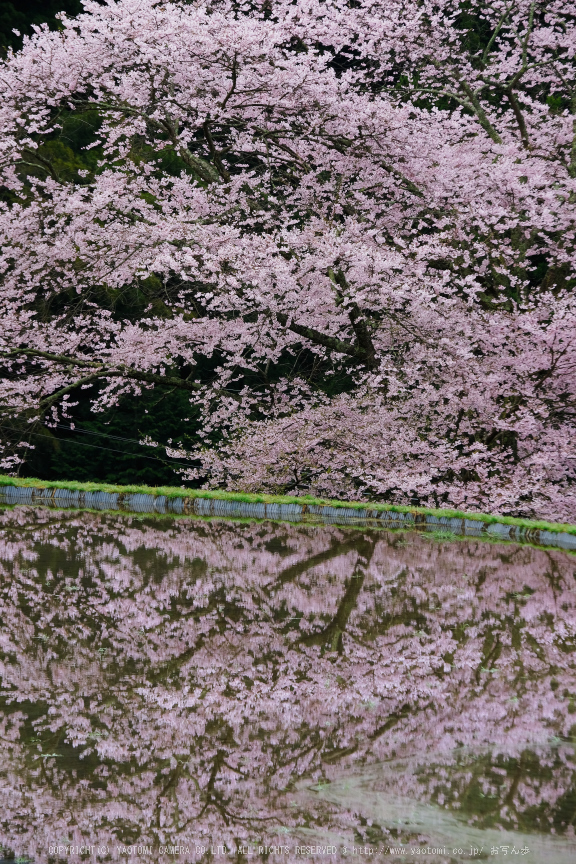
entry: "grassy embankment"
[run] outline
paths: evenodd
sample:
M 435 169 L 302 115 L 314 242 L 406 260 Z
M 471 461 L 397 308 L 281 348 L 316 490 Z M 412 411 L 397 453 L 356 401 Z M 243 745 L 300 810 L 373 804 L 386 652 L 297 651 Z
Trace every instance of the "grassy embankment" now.
M 253 503 L 303 504 L 338 508 L 365 509 L 402 513 L 427 514 L 440 517 L 476 520 L 487 524 L 500 523 L 524 528 L 564 532 L 576 535 L 576 525 L 556 523 L 490 514 L 468 513 L 458 511 L 365 502 L 346 502 L 315 498 L 311 496 L 277 496 L 260 493 L 250 493 L 198 490 L 181 487 L 153 487 L 133 485 L 115 485 L 103 483 L 67 481 L 44 481 L 32 478 L 18 478 L 0 475 L 0 486 L 13 485 L 27 487 L 52 489 L 56 488 L 95 492 L 100 491 L 112 493 L 161 495 L 171 498 L 185 497 L 190 498 L 206 498 Z

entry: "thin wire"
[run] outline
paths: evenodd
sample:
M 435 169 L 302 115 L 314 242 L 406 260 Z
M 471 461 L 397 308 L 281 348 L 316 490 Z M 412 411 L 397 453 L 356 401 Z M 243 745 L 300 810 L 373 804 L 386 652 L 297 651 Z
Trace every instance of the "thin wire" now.
M 61 424 L 54 424 L 59 428 L 72 432 L 80 432 L 84 434 L 99 435 L 103 437 L 107 437 L 111 439 L 125 441 L 127 442 L 141 444 L 141 441 L 137 439 L 130 439 L 119 436 L 112 435 L 108 433 L 99 432 L 91 430 L 86 430 L 79 427 L 72 428 Z M 157 447 L 163 447 L 166 445 L 158 444 Z M 62 438 L 57 440 L 63 440 Z
M 60 443 L 64 442 L 69 443 L 73 443 L 79 446 L 86 446 L 107 451 L 108 452 L 114 452 L 122 454 L 122 455 L 131 456 L 135 458 L 144 458 L 159 461 L 163 464 L 172 467 L 180 463 L 170 463 L 156 456 L 150 456 L 139 454 L 128 453 L 125 451 L 121 451 L 114 448 L 108 448 L 98 445 L 86 442 L 75 441 L 71 439 L 56 439 Z M 33 436 L 45 438 L 45 436 L 40 433 L 33 433 L 27 433 Z M 194 464 L 187 460 L 189 464 Z

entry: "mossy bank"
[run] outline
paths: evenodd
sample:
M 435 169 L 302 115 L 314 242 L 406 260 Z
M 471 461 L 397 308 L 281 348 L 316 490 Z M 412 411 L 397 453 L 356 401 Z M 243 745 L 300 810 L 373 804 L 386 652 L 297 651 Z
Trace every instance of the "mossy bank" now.
M 61 507 L 76 507 L 101 510 L 148 513 L 171 513 L 183 515 L 244 517 L 339 524 L 363 524 L 367 526 L 409 527 L 431 531 L 445 531 L 464 536 L 485 536 L 503 540 L 515 540 L 576 551 L 576 526 L 495 515 L 375 503 L 334 501 L 304 496 L 299 497 L 186 489 L 181 487 L 122 486 L 109 484 L 68 481 L 43 481 L 32 478 L 16 478 L 0 475 L 0 504 L 42 504 Z

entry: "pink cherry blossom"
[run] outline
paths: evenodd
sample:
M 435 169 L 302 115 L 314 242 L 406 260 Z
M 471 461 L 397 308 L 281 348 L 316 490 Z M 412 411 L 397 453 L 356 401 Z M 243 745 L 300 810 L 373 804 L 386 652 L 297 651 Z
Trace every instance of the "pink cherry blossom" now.
M 16 471 L 40 426 L 71 416 L 77 394 L 88 388 L 97 412 L 151 388 L 183 388 L 202 419 L 201 443 L 187 454 L 199 467 L 183 476 L 209 486 L 340 496 L 448 506 L 569 521 L 576 519 L 575 232 L 576 173 L 575 4 L 566 0 L 473 3 L 466 24 L 455 0 L 361 0 L 352 7 L 342 2 L 275 2 L 261 11 L 230 3 L 109 0 L 104 5 L 88 2 L 78 19 L 62 18 L 61 32 L 40 30 L 0 66 L 0 170 L 6 192 L 0 209 L 2 308 L 0 397 L 4 470 Z M 71 118 L 96 110 L 102 122 L 92 141 L 100 154 L 98 168 L 63 180 L 45 149 Z M 142 315 L 126 318 L 115 311 L 113 298 L 148 279 L 157 280 L 157 300 Z M 470 34 L 476 26 L 485 33 L 482 51 Z

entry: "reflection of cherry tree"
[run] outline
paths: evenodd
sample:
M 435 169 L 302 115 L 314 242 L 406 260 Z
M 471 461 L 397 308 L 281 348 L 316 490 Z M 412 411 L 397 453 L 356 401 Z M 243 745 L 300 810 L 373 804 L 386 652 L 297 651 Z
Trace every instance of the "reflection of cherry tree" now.
M 269 844 L 311 828 L 320 837 L 344 822 L 362 834 L 355 814 L 337 818 L 329 804 L 314 805 L 298 791 L 301 782 L 318 783 L 383 760 L 419 755 L 434 771 L 404 771 L 398 781 L 404 793 L 454 809 L 481 824 L 567 829 L 574 816 L 567 812 L 573 749 L 562 743 L 574 735 L 574 649 L 576 632 L 574 560 L 563 553 L 469 541 L 443 544 L 421 536 L 284 525 L 142 519 L 18 509 L 3 512 L 0 552 L 0 671 L 2 687 L 0 778 L 4 805 L 2 843 L 45 861 L 49 845 L 59 841 L 108 843 L 113 857 L 116 842 L 158 845 L 180 838 L 232 846 L 261 838 Z

